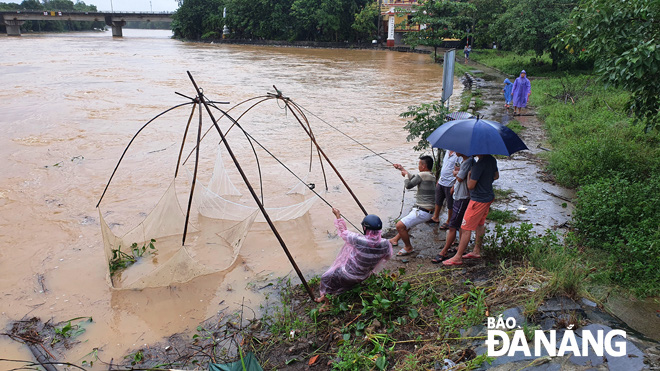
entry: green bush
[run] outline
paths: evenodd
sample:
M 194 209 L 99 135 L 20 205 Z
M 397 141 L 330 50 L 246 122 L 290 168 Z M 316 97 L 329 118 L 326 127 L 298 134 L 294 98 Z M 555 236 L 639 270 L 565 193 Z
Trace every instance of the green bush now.
M 621 283 L 634 287 L 639 294 L 650 295 L 660 292 L 660 231 L 660 173 L 650 177 L 642 177 L 632 180 L 622 176 L 615 176 L 611 178 L 603 178 L 582 187 L 578 193 L 578 199 L 574 215 L 575 226 L 579 231 L 585 245 L 606 250 L 610 255 L 610 262 L 612 266 L 612 278 Z

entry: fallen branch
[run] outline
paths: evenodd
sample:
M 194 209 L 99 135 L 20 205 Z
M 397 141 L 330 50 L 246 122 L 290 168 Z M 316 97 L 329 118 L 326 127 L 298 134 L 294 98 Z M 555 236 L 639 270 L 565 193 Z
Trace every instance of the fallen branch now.
M 543 192 L 548 194 L 565 201 L 573 203 L 571 202 L 574 202 L 570 199 L 566 197 L 550 192 L 543 188 L 542 189 Z

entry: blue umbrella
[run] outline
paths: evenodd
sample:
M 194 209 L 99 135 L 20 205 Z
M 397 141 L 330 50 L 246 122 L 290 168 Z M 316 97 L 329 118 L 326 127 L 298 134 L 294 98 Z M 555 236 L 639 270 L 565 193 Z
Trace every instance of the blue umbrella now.
M 509 156 L 514 153 L 528 148 L 517 135 L 517 134 L 507 127 L 497 122 L 475 118 L 476 119 L 463 119 L 450 121 L 442 125 L 433 132 L 427 139 L 433 148 L 442 148 L 458 152 L 465 155 L 492 154 L 496 154 Z

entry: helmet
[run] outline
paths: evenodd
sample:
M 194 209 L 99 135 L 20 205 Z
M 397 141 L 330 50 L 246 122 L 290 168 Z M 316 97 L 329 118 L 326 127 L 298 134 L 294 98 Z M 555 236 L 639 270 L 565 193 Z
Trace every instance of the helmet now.
M 370 215 L 365 216 L 361 224 L 364 229 L 369 230 L 381 230 L 382 228 L 382 223 L 381 219 L 377 216 L 373 214 L 368 214 Z

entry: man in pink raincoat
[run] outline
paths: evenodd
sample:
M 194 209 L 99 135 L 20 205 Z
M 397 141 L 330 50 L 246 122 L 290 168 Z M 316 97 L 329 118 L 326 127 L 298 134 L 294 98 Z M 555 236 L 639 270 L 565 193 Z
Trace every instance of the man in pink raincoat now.
M 341 212 L 333 207 L 332 211 L 336 218 L 334 223 L 340 236 L 345 243 L 333 264 L 321 277 L 320 288 L 320 297 L 316 301 L 324 304 L 319 311 L 328 310 L 329 300 L 325 294 L 338 294 L 348 290 L 365 280 L 373 273 L 379 270 L 393 254 L 392 247 L 389 241 L 381 237 L 382 222 L 378 216 L 370 214 L 363 219 L 362 224 L 364 235 L 348 231 L 345 221 L 341 217 Z

